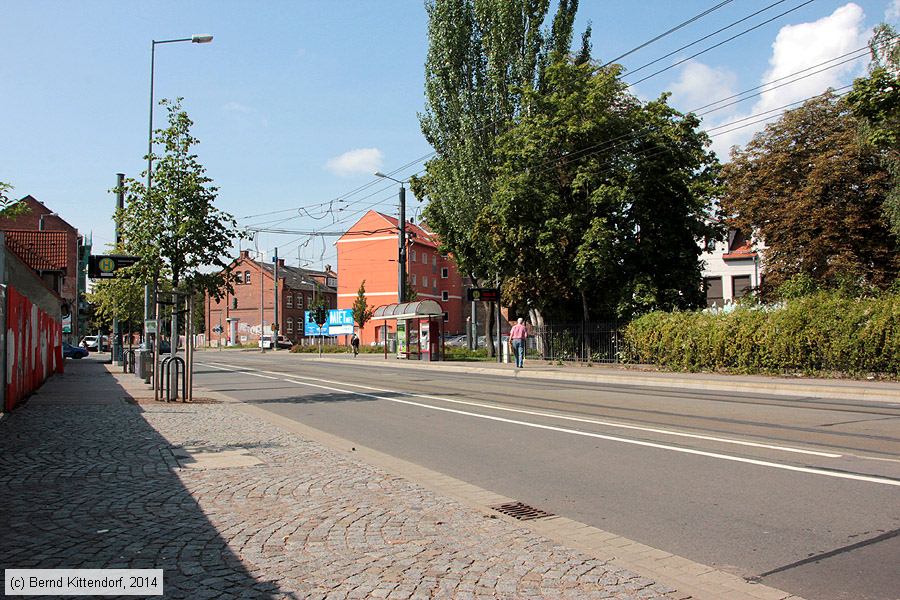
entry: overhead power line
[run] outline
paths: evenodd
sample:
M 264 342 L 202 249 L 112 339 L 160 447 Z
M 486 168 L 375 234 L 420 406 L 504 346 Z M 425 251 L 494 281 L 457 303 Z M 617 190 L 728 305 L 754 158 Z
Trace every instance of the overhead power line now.
M 815 1 L 816 0 L 808 0 L 795 7 L 790 9 L 719 42 L 686 58 L 680 60 L 668 66 L 629 84 L 628 87 L 631 87 L 658 75 L 723 45 L 757 29 L 775 20 L 799 9 Z
M 603 64 L 601 68 L 608 66 L 648 46 L 673 33 L 732 2 L 734 0 L 725 0 L 708 9 L 673 27 L 651 39 L 620 55 Z M 779 0 L 782 2 L 787 0 Z

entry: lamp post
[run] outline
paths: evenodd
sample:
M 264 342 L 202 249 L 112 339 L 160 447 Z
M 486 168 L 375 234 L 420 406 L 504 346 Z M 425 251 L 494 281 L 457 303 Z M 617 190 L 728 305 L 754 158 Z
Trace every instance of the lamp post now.
M 152 179 L 153 115 L 154 103 L 155 48 L 157 44 L 163 44 L 184 42 L 199 43 L 208 43 L 213 40 L 213 36 L 208 34 L 195 34 L 190 37 L 165 40 L 152 40 L 151 47 L 150 99 L 149 108 L 149 128 L 148 139 L 146 200 L 149 207 L 151 201 Z M 146 321 L 150 318 L 151 306 L 151 299 L 155 295 L 150 292 L 150 286 L 146 284 L 144 294 L 144 316 L 145 324 L 143 330 L 145 345 L 147 340 Z M 173 352 L 177 347 L 177 339 L 174 344 Z
M 409 181 L 402 181 L 389 176 L 379 171 L 375 173 L 375 176 L 392 180 L 400 184 L 399 197 L 399 230 L 398 243 L 399 247 L 398 266 L 398 303 L 404 303 L 406 300 L 406 258 L 407 254 L 406 245 L 405 190 L 404 185 Z

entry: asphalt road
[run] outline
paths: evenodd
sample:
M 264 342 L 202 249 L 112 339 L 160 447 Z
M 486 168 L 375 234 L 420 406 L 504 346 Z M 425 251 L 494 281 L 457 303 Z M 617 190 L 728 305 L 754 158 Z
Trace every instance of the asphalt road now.
M 199 352 L 195 383 L 327 432 L 538 507 L 652 546 L 811 599 L 896 600 L 900 595 L 900 406 L 882 402 L 726 394 L 718 392 L 613 386 L 545 380 L 526 380 L 434 370 L 402 369 L 371 361 L 324 362 L 311 355 Z

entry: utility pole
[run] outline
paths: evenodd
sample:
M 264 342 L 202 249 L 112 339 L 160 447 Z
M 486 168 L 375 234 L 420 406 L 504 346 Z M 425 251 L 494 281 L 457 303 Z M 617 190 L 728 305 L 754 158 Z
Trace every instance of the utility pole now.
M 115 251 L 119 253 L 122 240 L 120 226 L 120 217 L 121 212 L 124 208 L 124 173 L 117 173 L 116 196 L 116 204 L 117 212 L 115 220 Z M 117 316 L 114 314 L 112 325 L 111 364 L 121 363 L 122 359 L 122 350 L 119 333 L 119 324 Z M 77 311 L 78 299 L 76 294 L 76 309 L 74 318 L 77 320 Z M 76 272 L 76 287 L 78 277 Z
M 406 265 L 407 254 L 406 243 L 406 224 L 405 211 L 406 207 L 405 188 L 403 183 L 401 183 L 399 193 L 399 258 L 398 291 L 398 300 L 400 304 L 406 302 Z
M 277 337 L 280 329 L 279 312 L 278 285 L 278 268 L 279 266 L 278 251 L 277 246 L 274 250 L 274 264 L 273 268 L 274 282 L 274 313 L 272 333 L 272 350 L 277 352 Z
M 261 353 L 265 353 L 265 349 L 263 341 L 264 327 L 264 270 L 259 255 L 257 255 L 257 263 L 260 267 L 259 269 L 260 291 L 260 336 L 259 341 Z

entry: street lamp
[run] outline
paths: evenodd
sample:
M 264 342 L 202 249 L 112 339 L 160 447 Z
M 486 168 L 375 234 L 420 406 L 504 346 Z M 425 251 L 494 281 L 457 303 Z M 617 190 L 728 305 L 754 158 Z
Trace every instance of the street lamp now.
M 207 44 L 212 41 L 213 36 L 207 33 L 195 34 L 188 38 L 181 38 L 170 40 L 151 40 L 150 47 L 150 128 L 147 138 L 147 206 L 150 207 L 150 193 L 153 186 L 153 78 L 156 68 L 156 44 L 173 44 L 179 42 L 190 42 L 194 44 Z M 149 285 L 144 285 L 144 341 L 146 345 L 147 335 L 147 328 L 146 323 L 150 316 L 150 302 L 151 294 Z
M 405 185 L 409 181 L 401 181 L 379 171 L 374 174 L 377 177 L 389 179 L 400 184 L 399 197 L 399 237 L 398 241 L 399 245 L 398 270 L 398 303 L 404 303 L 406 300 L 406 258 L 407 254 L 406 247 L 406 229 L 405 206 Z

